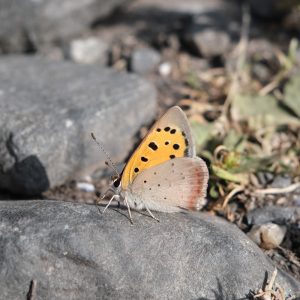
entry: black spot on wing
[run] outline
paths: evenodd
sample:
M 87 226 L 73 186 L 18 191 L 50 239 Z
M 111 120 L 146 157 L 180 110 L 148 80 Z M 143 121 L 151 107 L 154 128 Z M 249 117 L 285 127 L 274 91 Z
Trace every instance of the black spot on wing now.
M 177 150 L 181 147 L 177 144 L 174 144 L 173 147 L 174 150 Z
M 141 157 L 141 159 L 143 162 L 147 162 L 149 160 L 145 157 Z
M 172 129 L 170 132 L 171 134 L 175 134 L 176 133 L 176 129 Z
M 169 127 L 165 127 L 164 130 L 165 131 L 167 132 L 170 131 L 171 128 Z
M 150 148 L 155 151 L 159 148 L 158 147 L 155 143 L 156 142 L 150 142 L 148 146 Z

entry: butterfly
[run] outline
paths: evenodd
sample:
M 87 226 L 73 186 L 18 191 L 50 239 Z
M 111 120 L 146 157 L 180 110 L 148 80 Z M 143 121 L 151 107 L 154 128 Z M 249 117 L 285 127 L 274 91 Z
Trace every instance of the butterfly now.
M 116 176 L 113 180 L 109 189 L 101 199 L 104 199 L 109 190 L 114 192 L 103 212 L 107 209 L 113 200 L 122 201 L 127 207 L 131 224 L 132 220 L 131 209 L 138 210 L 146 210 L 153 219 L 159 220 L 153 215 L 152 211 L 168 212 L 177 212 L 185 209 L 192 210 L 199 210 L 206 204 L 206 193 L 209 175 L 208 169 L 204 160 L 196 156 L 195 144 L 193 140 L 190 127 L 186 116 L 179 106 L 173 106 L 154 124 L 132 155 L 122 171 L 121 175 Z

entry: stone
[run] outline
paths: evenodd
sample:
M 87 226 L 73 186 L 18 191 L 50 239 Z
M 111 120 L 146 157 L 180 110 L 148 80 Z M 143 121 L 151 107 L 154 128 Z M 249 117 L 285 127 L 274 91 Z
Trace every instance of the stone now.
M 232 46 L 232 41 L 236 40 L 239 35 L 239 30 L 237 24 L 239 24 L 238 18 L 238 6 L 235 2 L 235 8 L 227 7 L 227 5 L 220 5 L 212 10 L 197 14 L 194 15 L 189 25 L 184 28 L 182 35 L 182 39 L 190 51 L 199 56 L 207 59 L 211 59 L 223 57 L 228 53 Z
M 240 13 L 239 6 L 237 3 L 231 1 L 215 0 L 211 0 L 203 1 L 199 2 L 198 0 L 184 0 L 186 1 L 178 0 L 167 1 L 161 0 L 144 0 L 142 1 L 134 1 L 132 5 L 129 6 L 129 11 L 133 11 L 140 14 L 147 13 L 155 13 L 170 18 L 175 18 L 179 16 L 194 15 L 211 15 L 213 19 L 215 13 L 223 14 L 226 12 L 231 17 Z
M 0 109 L 1 113 L 0 126 L 0 188 L 21 195 L 37 195 L 51 187 L 64 183 L 67 179 L 77 179 L 90 174 L 98 168 L 102 166 L 107 159 L 105 155 L 91 138 L 91 131 L 103 143 L 104 147 L 114 161 L 119 162 L 126 158 L 133 145 L 133 138 L 141 126 L 152 121 L 154 117 L 156 108 L 156 93 L 152 85 L 132 74 L 120 73 L 113 70 L 103 68 L 98 65 L 92 66 L 81 65 L 70 62 L 54 62 L 38 57 L 7 56 L 0 60 Z
M 256 173 L 259 182 L 262 186 L 266 186 L 268 184 L 273 180 L 274 176 L 272 173 L 268 172 L 259 171 L 258 173 L 257 171 L 257 175 Z
M 160 61 L 160 55 L 156 50 L 149 48 L 141 48 L 133 51 L 131 59 L 130 67 L 131 71 L 142 75 L 152 71 L 157 67 Z
M 258 80 L 258 81 L 264 85 L 266 85 L 269 81 L 271 77 L 271 72 L 269 68 L 264 64 L 262 63 L 255 63 L 252 67 L 252 76 Z
M 172 71 L 172 67 L 171 63 L 167 62 L 162 62 L 164 63 L 160 64 L 158 70 L 160 75 L 164 77 L 166 77 L 170 75 Z
M 76 188 L 82 191 L 87 192 L 95 192 L 96 190 L 95 186 L 91 183 L 85 182 L 77 182 L 76 184 Z
M 71 59 L 76 62 L 86 64 L 101 63 L 102 65 L 106 65 L 108 61 L 108 52 L 109 46 L 106 42 L 94 37 L 90 37 L 85 39 L 76 39 L 71 41 L 70 46 L 69 54 Z
M 298 207 L 289 207 L 272 206 L 268 206 L 261 208 L 257 208 L 248 212 L 246 216 L 248 225 L 259 225 L 272 222 L 272 223 L 281 224 L 285 225 L 291 222 L 294 222 L 300 214 L 300 208 Z
M 0 287 L 2 299 L 25 299 L 31 280 L 37 280 L 37 299 L 44 299 L 242 299 L 251 291 L 261 287 L 264 282 L 266 272 L 271 275 L 275 267 L 261 250 L 241 231 L 236 226 L 216 217 L 198 213 L 154 213 L 160 219 L 159 223 L 143 213 L 133 212 L 133 225 L 128 221 L 126 209 L 115 209 L 111 207 L 103 214 L 99 213 L 98 206 L 46 200 L 28 201 L 0 201 Z M 300 290 L 300 283 L 279 269 L 276 281 L 288 295 Z
M 208 59 L 224 55 L 229 51 L 231 44 L 229 35 L 225 32 L 219 30 L 215 28 L 199 29 L 196 27 L 189 31 L 188 38 L 192 46 L 198 55 Z
M 300 207 L 300 191 L 297 191 L 294 195 L 293 193 L 292 199 L 293 205 L 298 206 L 296 207 Z M 300 216 L 300 211 L 299 214 Z
M 286 175 L 278 175 L 276 176 L 275 176 L 270 187 L 275 188 L 284 188 L 292 184 L 292 180 L 290 176 Z
M 91 26 L 95 21 L 108 16 L 120 6 L 130 2 L 130 0 L 112 0 L 108 1 L 102 0 L 90 0 L 86 1 L 78 0 L 40 0 L 36 1 L 28 0 L 0 0 L 0 52 L 15 52 L 34 51 L 48 44 L 69 39 L 80 34 Z
M 285 226 L 280 226 L 276 224 L 272 223 L 265 223 L 267 224 L 253 226 L 250 231 L 247 235 L 258 245 L 262 248 L 268 250 L 276 248 L 281 244 L 285 236 L 287 229 Z

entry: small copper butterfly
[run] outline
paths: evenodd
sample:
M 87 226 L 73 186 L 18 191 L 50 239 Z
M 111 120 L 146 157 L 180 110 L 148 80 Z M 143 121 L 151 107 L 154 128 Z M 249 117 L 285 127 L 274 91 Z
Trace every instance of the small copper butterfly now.
M 205 205 L 205 201 L 209 173 L 205 162 L 200 158 L 196 156 L 195 146 L 188 121 L 183 111 L 177 105 L 169 109 L 153 126 L 133 154 L 124 168 L 122 174 L 115 177 L 108 191 L 113 191 L 113 194 L 103 212 L 104 212 L 114 199 L 119 202 L 123 201 L 128 209 L 130 221 L 132 222 L 132 218 L 130 209 L 141 210 L 145 209 L 154 219 L 158 220 L 150 211 L 171 212 L 181 211 L 182 209 L 199 210 Z

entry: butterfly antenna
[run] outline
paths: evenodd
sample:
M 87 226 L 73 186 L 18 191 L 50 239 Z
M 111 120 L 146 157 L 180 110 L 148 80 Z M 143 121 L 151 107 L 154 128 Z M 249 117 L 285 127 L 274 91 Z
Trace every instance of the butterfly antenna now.
M 98 141 L 93 133 L 91 133 L 91 136 L 92 138 L 100 148 L 106 156 L 109 162 L 110 163 L 106 162 L 105 163 L 105 164 L 111 167 L 114 171 L 118 177 L 119 179 L 120 177 L 120 175 L 117 170 L 115 165 L 112 161 L 109 155 L 105 149 L 103 145 L 103 143 L 99 142 Z

